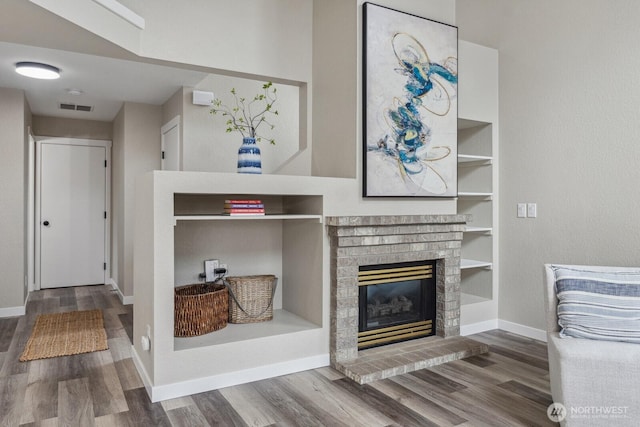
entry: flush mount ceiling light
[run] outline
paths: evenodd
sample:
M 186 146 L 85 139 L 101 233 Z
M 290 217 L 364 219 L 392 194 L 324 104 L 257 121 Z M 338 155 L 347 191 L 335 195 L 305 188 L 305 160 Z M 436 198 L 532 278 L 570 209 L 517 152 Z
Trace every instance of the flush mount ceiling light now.
M 19 62 L 15 64 L 16 72 L 22 75 L 33 78 L 40 79 L 56 79 L 60 77 L 60 70 L 56 67 L 46 64 L 34 62 Z

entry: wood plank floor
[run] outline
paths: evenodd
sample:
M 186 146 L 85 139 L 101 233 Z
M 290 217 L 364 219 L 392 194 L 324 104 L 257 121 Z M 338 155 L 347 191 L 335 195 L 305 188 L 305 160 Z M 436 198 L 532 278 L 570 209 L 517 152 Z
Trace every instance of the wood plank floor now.
M 0 319 L 0 426 L 320 426 L 527 426 L 552 425 L 545 414 L 550 400 L 546 347 L 544 343 L 497 330 L 471 336 L 490 345 L 490 353 L 360 386 L 329 367 L 313 370 L 157 403 L 150 403 L 130 356 L 132 321 L 132 306 L 122 306 L 113 291 L 106 285 L 36 291 L 30 296 L 25 317 Z M 18 361 L 38 314 L 102 308 L 110 349 L 106 351 L 27 362 Z

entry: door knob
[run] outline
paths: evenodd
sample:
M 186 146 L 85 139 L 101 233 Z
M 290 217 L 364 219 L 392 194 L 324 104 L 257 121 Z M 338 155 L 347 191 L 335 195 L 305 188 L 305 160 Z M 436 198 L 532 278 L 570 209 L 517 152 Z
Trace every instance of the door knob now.
M 44 221 L 43 224 L 45 226 L 49 226 L 50 224 L 50 222 L 48 221 Z

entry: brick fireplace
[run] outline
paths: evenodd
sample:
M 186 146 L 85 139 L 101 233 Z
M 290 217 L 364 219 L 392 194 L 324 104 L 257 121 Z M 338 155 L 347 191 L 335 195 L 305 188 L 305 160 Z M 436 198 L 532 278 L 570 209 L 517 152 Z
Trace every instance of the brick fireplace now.
M 460 336 L 460 265 L 462 236 L 467 219 L 467 215 L 410 215 L 406 216 L 366 216 L 326 217 L 331 249 L 331 304 L 330 351 L 331 365 L 348 377 L 362 384 L 379 379 L 486 352 L 488 346 Z M 436 273 L 436 321 L 435 336 L 424 338 L 358 351 L 358 275 L 360 266 L 366 266 L 421 261 L 434 261 Z

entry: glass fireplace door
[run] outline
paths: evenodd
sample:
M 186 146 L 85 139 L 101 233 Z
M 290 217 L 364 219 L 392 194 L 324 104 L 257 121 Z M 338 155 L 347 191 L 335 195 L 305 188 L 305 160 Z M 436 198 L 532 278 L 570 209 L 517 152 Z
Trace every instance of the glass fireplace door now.
M 422 261 L 418 262 L 390 264 L 375 266 L 361 266 L 359 274 L 359 328 L 358 345 L 361 349 L 434 334 L 435 328 L 435 295 L 435 261 Z

